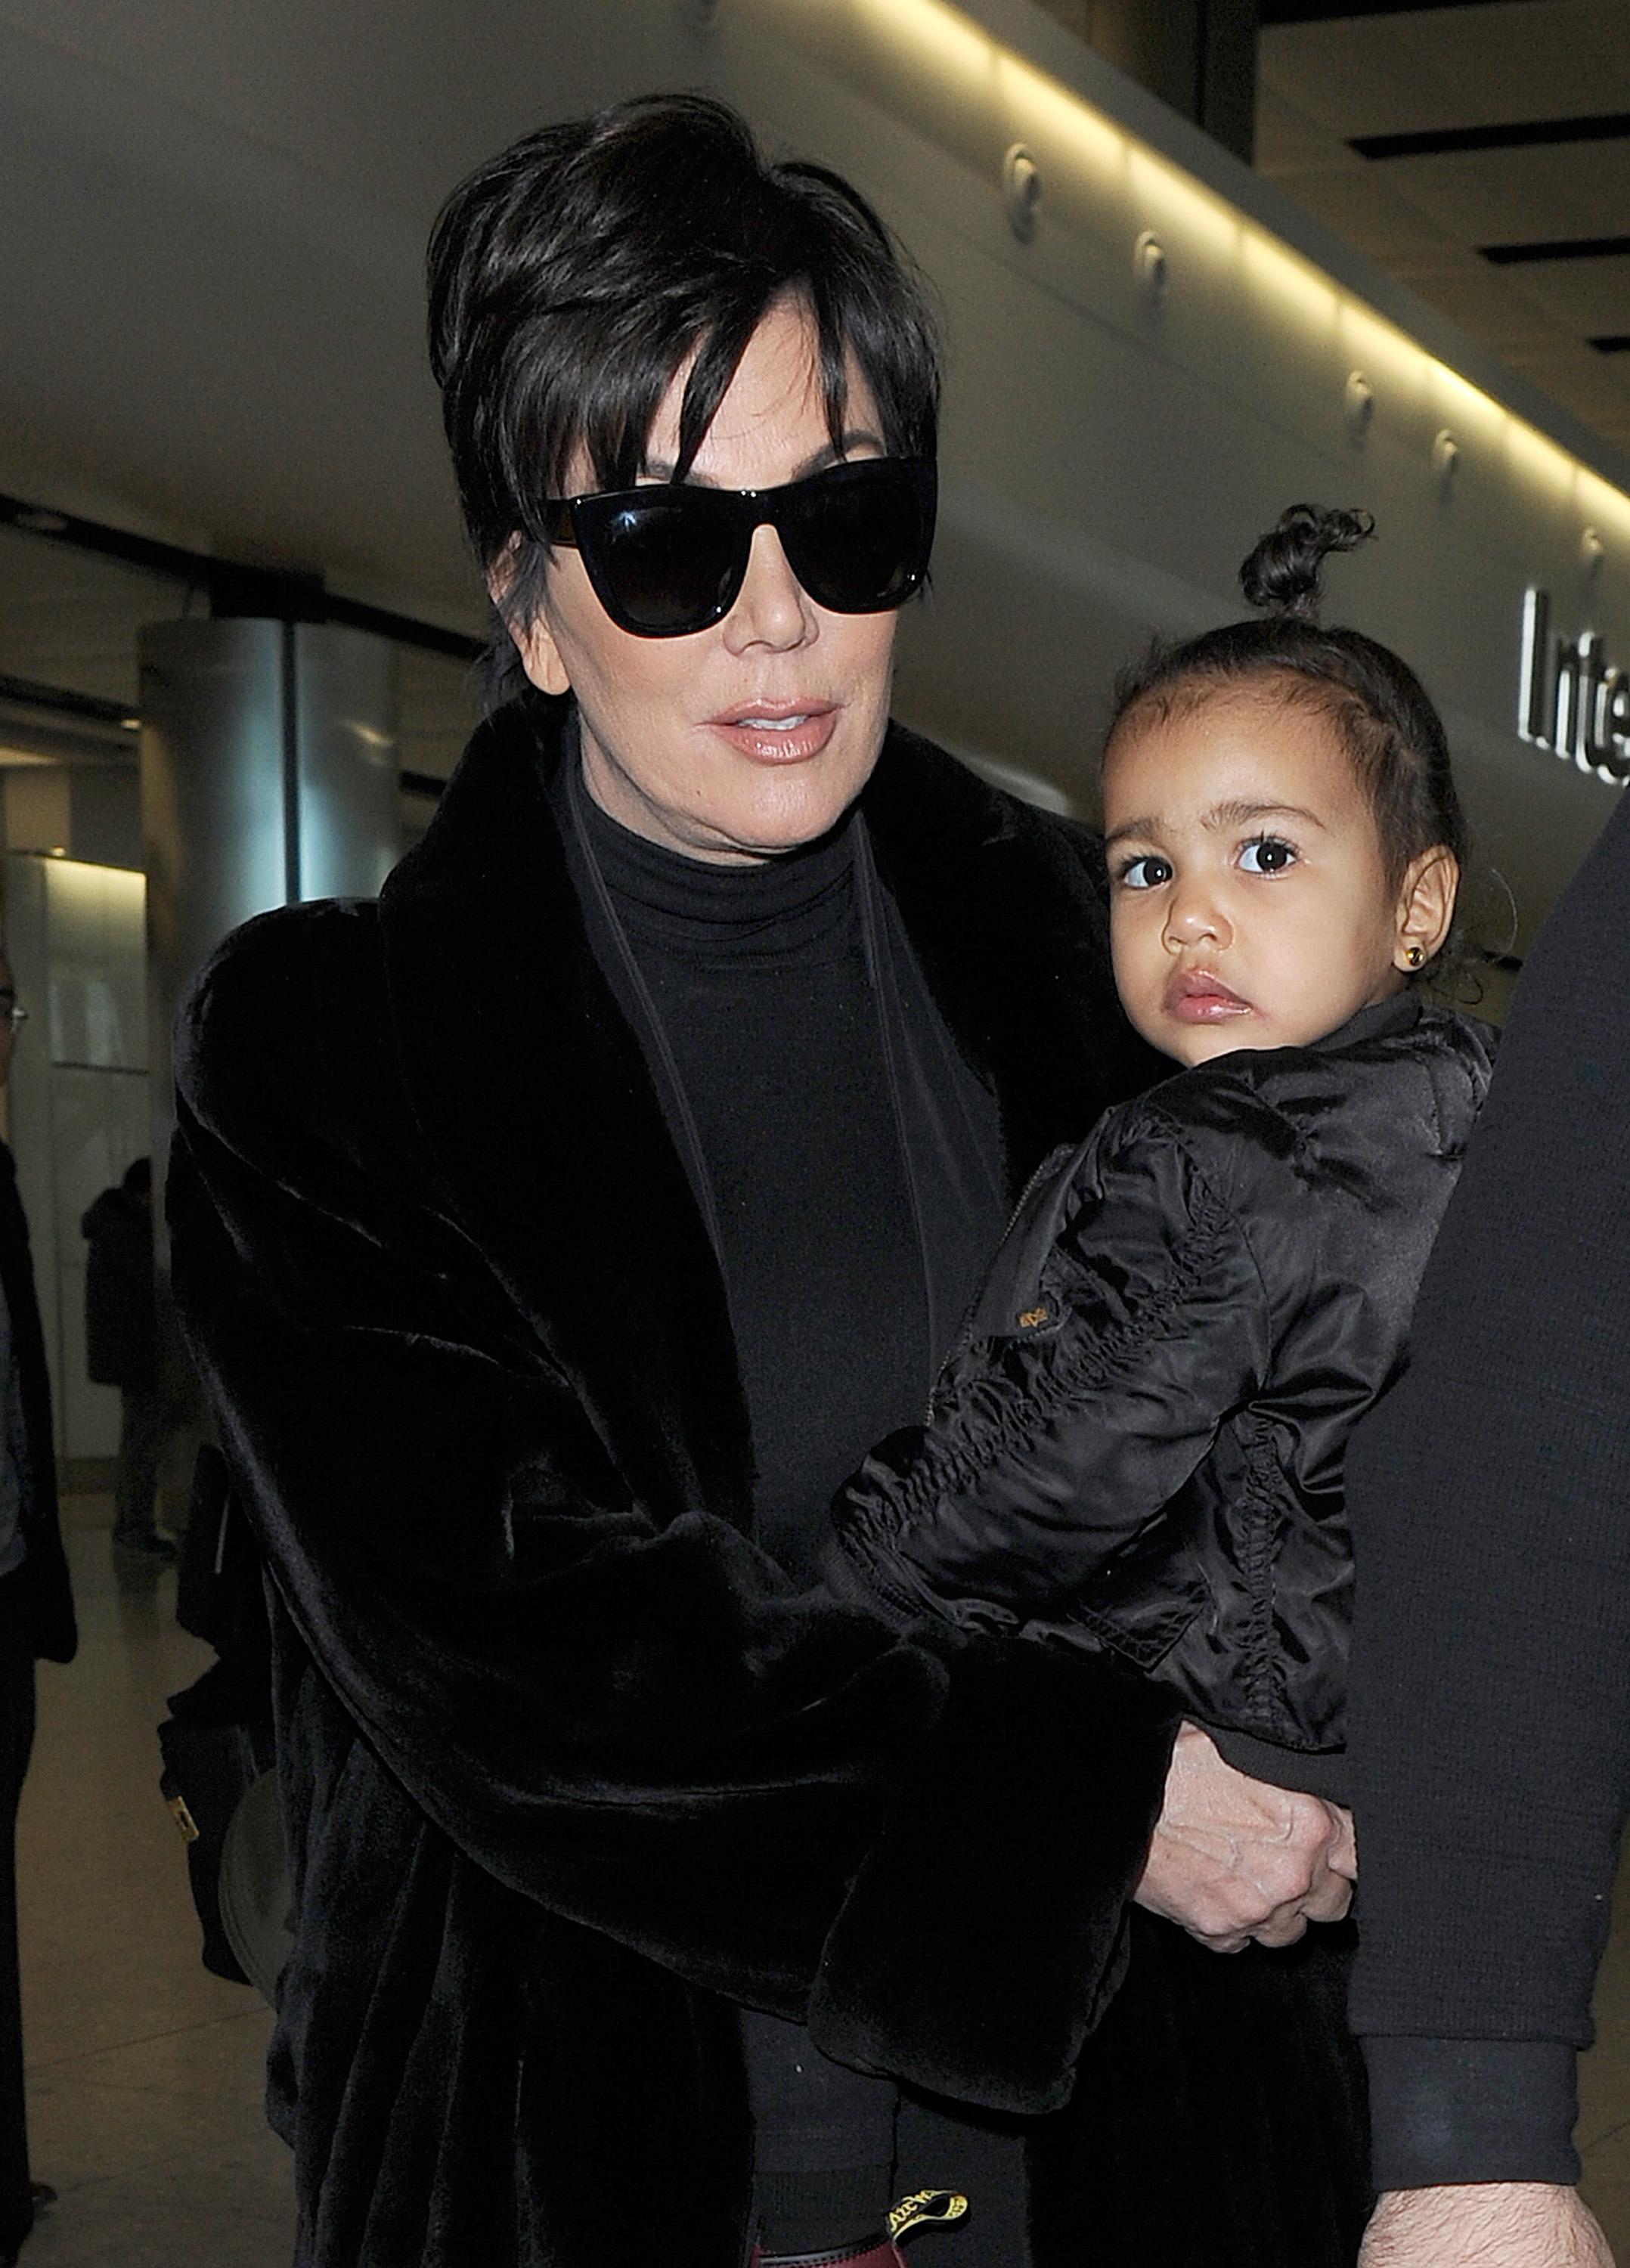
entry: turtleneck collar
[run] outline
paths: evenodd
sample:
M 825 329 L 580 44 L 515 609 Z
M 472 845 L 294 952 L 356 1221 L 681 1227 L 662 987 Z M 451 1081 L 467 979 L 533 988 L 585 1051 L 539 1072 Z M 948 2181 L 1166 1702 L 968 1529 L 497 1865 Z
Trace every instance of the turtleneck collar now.
M 759 862 L 726 864 L 694 858 L 638 835 L 600 809 L 579 774 L 572 790 L 575 813 L 624 927 L 631 937 L 659 942 L 669 950 L 707 961 L 777 961 L 815 949 L 847 933 L 855 907 L 855 812 L 852 809 L 826 836 Z

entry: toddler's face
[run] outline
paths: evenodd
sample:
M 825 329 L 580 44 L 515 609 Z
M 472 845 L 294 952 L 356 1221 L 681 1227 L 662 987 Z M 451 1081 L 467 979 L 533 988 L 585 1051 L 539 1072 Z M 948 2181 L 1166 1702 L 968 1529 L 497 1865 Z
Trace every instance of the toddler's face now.
M 1439 939 L 1420 929 L 1414 868 L 1399 892 L 1389 886 L 1373 811 L 1335 727 L 1315 709 L 1257 689 L 1213 693 L 1166 720 L 1151 720 L 1114 738 L 1105 763 L 1104 789 L 1114 968 L 1121 998 L 1136 1029 L 1157 1049 L 1189 1066 L 1235 1049 L 1308 1044 L 1401 987 L 1412 941 L 1421 937 L 1429 954 Z

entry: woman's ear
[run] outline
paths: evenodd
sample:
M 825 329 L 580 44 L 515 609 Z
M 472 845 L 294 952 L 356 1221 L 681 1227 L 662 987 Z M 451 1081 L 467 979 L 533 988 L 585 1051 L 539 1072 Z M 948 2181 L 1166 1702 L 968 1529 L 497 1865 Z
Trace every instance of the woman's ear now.
M 511 586 L 519 538 L 514 536 L 487 573 L 488 593 L 503 619 L 528 681 L 541 691 L 560 696 L 570 690 L 570 679 L 540 600 L 530 622 L 521 626 L 510 617 L 505 604 Z
M 1398 894 L 1394 962 L 1398 968 L 1412 973 L 1424 968 L 1442 948 L 1452 923 L 1460 879 L 1459 861 L 1447 846 L 1440 844 L 1417 856 L 1407 869 Z

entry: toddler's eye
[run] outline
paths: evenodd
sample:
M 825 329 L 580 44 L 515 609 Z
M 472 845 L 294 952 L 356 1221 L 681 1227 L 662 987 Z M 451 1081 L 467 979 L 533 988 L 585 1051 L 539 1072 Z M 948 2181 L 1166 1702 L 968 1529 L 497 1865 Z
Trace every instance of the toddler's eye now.
M 1172 879 L 1174 871 L 1169 862 L 1157 855 L 1147 854 L 1127 861 L 1118 871 L 1117 879 L 1124 887 L 1135 890 L 1146 890 L 1161 886 Z
M 1248 873 L 1269 875 L 1281 873 L 1295 863 L 1297 856 L 1294 847 L 1280 838 L 1264 836 L 1245 843 L 1240 854 L 1241 867 Z

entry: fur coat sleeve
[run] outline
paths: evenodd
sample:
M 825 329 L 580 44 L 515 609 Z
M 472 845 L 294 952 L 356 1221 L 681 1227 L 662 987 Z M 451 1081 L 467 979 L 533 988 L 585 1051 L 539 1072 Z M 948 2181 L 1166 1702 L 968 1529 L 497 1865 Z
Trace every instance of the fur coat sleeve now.
M 829 2052 L 980 2103 L 1032 2110 L 1058 2102 L 1117 1955 L 1123 1904 L 1140 1872 L 1174 1724 L 1169 1703 L 1103 1665 L 915 1631 L 896 1638 L 819 1593 L 798 1594 L 746 1535 L 722 1450 L 732 1412 L 688 1438 L 684 1365 L 712 1351 L 710 1294 L 699 1276 L 666 1317 L 679 1172 L 616 1078 L 596 1083 L 607 1116 L 560 1133 L 546 1040 L 568 1085 L 579 1038 L 543 965 L 505 1039 L 468 1013 L 473 965 L 436 970 L 401 952 L 388 978 L 376 907 L 320 905 L 268 917 L 232 940 L 201 979 L 178 1028 L 179 1124 L 170 1194 L 176 1300 L 280 1595 L 312 1656 L 366 1744 L 417 1808 L 476 1866 L 521 1896 L 726 1997 L 806 2018 Z M 443 1049 L 434 1078 L 475 1132 L 457 1162 L 403 1057 Z

